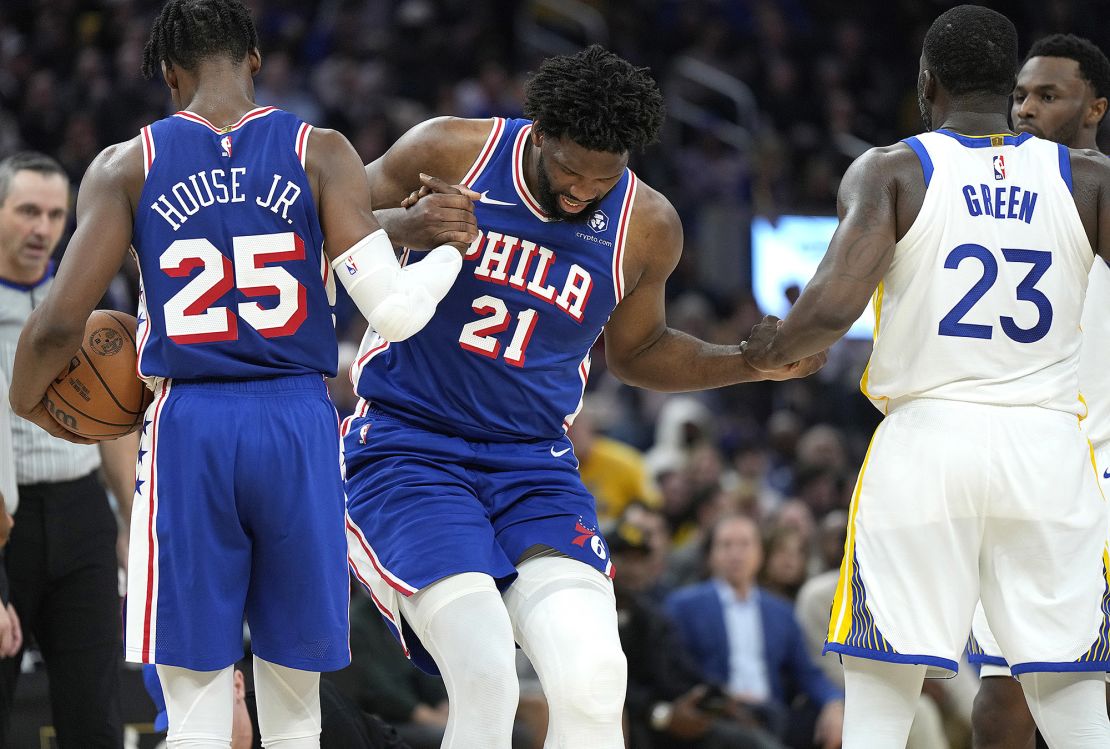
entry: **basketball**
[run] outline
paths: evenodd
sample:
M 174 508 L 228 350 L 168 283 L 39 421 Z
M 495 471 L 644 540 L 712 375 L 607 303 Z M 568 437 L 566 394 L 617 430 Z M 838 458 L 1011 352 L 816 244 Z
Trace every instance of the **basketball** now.
M 141 425 L 144 413 L 152 398 L 152 393 L 136 375 L 136 317 L 115 311 L 97 310 L 88 318 L 80 348 L 46 390 L 43 403 L 54 419 L 71 432 L 94 440 L 110 440 L 132 432 Z

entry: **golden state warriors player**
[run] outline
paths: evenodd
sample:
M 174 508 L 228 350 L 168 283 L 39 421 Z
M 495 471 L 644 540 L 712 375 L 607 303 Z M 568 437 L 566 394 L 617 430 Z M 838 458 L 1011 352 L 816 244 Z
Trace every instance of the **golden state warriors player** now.
M 1015 129 L 1077 149 L 1097 150 L 1096 133 L 1106 113 L 1110 89 L 1110 59 L 1090 41 L 1071 35 L 1056 34 L 1039 40 L 1032 46 L 1016 79 L 1011 116 Z M 973 744 L 976 749 L 1012 749 L 1034 745 L 1034 724 L 1017 681 L 1013 680 L 981 606 L 977 606 L 968 657 L 971 662 L 980 664 L 981 685 L 972 712 Z M 1093 448 L 1104 494 L 1110 497 L 1110 344 L 1110 266 L 1097 259 L 1092 266 L 1081 324 L 1085 335 L 1079 366 L 1080 388 L 1089 411 L 1083 423 Z
M 170 746 L 229 746 L 232 727 L 232 664 L 241 658 L 244 614 L 251 628 L 262 742 L 269 747 L 319 747 L 319 672 L 348 664 L 348 576 L 338 422 L 322 377 L 337 370 L 332 266 L 377 330 L 398 341 L 425 323 L 461 268 L 461 250 L 439 246 L 422 262 L 401 271 L 389 240 L 371 215 L 368 183 L 357 153 L 339 133 L 314 128 L 286 112 L 254 104 L 252 77 L 260 67 L 257 36 L 249 13 L 239 0 L 170 0 L 156 19 L 144 56 L 144 74 L 161 72 L 180 111 L 99 154 L 80 185 L 77 228 L 48 299 L 30 317 L 18 348 L 9 397 L 16 412 L 63 437 L 40 404 L 43 391 L 80 342 L 85 320 L 133 246 L 143 285 L 138 324 L 139 373 L 154 386 L 155 398 L 144 423 L 137 469 L 130 550 L 125 647 L 128 660 L 157 664 L 167 701 Z
M 1103 156 L 1008 131 L 1007 108 L 1017 66 L 1017 34 L 1011 21 L 996 12 L 965 4 L 939 15 L 925 36 L 918 86 L 927 132 L 899 144 L 871 150 L 851 165 L 840 188 L 840 226 L 816 275 L 784 322 L 770 317 L 754 329 L 746 349 L 753 366 L 774 367 L 830 345 L 857 319 L 873 292 L 877 321 L 874 353 L 861 385 L 886 415 L 874 436 L 853 497 L 849 534 L 826 647 L 843 655 L 846 679 L 845 748 L 904 746 L 925 671 L 954 671 L 980 597 L 1001 649 L 1021 683 L 1034 718 L 1051 747 L 1110 747 L 1110 725 L 1104 703 L 1103 674 L 1110 664 L 1104 611 L 1106 511 L 1079 416 L 1085 411 L 1079 395 L 1080 315 L 1094 253 L 1110 259 L 1110 164 Z
M 598 46 L 575 55 L 545 60 L 526 88 L 525 119 L 434 119 L 414 128 L 368 168 L 374 205 L 392 208 L 377 215 L 393 238 L 418 249 L 442 231 L 467 231 L 470 206 L 454 197 L 441 207 L 430 194 L 410 209 L 396 208 L 420 184 L 422 171 L 469 188 L 478 232 L 466 255 L 464 271 L 426 328 L 398 347 L 369 334 L 352 371 L 361 406 L 344 428 L 352 566 L 411 655 L 428 668 L 428 653 L 447 684 L 451 707 L 444 747 L 507 749 L 518 698 L 513 641 L 519 642 L 538 671 L 550 710 L 548 747 L 623 748 L 621 722 L 627 671 L 618 636 L 609 551 L 598 530 L 593 499 L 582 484 L 566 429 L 580 408 L 594 343 L 604 331 L 607 365 L 626 382 L 661 390 L 694 390 L 765 378 L 807 375 L 823 363 L 823 353 L 765 375 L 752 370 L 736 346 L 714 346 L 669 329 L 664 318 L 664 283 L 679 260 L 683 234 L 674 207 L 627 168 L 630 153 L 655 140 L 663 116 L 662 97 L 650 75 Z M 418 211 L 425 199 L 437 210 Z

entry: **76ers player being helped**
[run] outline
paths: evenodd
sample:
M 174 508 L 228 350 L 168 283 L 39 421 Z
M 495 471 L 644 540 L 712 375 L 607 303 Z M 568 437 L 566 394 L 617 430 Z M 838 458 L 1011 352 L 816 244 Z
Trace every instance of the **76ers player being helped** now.
M 138 138 L 107 148 L 90 166 L 79 191 L 77 228 L 48 299 L 32 314 L 19 345 L 10 397 L 16 412 L 53 431 L 54 427 L 39 402 L 46 387 L 78 345 L 86 318 L 133 246 L 144 282 L 138 333 L 140 375 L 154 383 L 155 397 L 142 430 L 130 548 L 126 635 L 127 659 L 157 664 L 167 702 L 170 746 L 229 746 L 232 731 L 233 663 L 241 658 L 243 615 L 251 627 L 261 738 L 266 747 L 319 747 L 319 672 L 348 664 L 348 575 L 338 421 L 322 376 L 336 372 L 337 350 L 332 314 L 334 284 L 324 242 L 337 274 L 377 330 L 398 341 L 427 321 L 461 267 L 461 251 L 447 245 L 434 250 L 424 261 L 401 271 L 388 240 L 371 214 L 368 182 L 357 154 L 341 134 L 312 128 L 286 112 L 254 105 L 252 77 L 260 67 L 258 41 L 249 13 L 239 0 L 170 0 L 155 22 L 142 67 L 149 77 L 160 68 L 179 113 L 143 128 Z
M 823 353 L 765 375 L 752 369 L 735 346 L 714 346 L 667 328 L 664 316 L 664 285 L 681 253 L 682 231 L 673 206 L 627 168 L 629 153 L 655 140 L 663 115 L 661 94 L 647 72 L 596 46 L 576 55 L 546 60 L 527 85 L 525 111 L 531 120 L 431 120 L 414 128 L 368 169 L 374 205 L 391 207 L 376 214 L 394 239 L 416 249 L 476 221 L 478 234 L 467 252 L 464 271 L 426 328 L 398 347 L 369 334 L 352 372 L 362 403 L 345 428 L 350 551 L 355 570 L 412 656 L 428 668 L 428 653 L 444 676 L 451 706 L 444 747 L 507 749 L 518 698 L 513 641 L 519 642 L 537 670 L 551 711 L 547 747 L 623 748 L 621 721 L 627 671 L 618 636 L 609 554 L 565 431 L 580 407 L 593 345 L 604 330 L 607 365 L 628 383 L 661 390 L 696 390 L 752 380 L 804 376 L 822 365 Z M 421 181 L 422 172 L 468 187 L 476 203 L 457 195 L 428 194 L 407 209 L 398 207 Z

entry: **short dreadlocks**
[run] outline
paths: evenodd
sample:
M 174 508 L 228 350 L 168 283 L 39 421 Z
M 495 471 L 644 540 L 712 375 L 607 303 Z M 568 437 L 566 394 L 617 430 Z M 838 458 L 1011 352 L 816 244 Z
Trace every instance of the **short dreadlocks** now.
M 524 114 L 535 121 L 540 132 L 558 138 L 566 137 L 585 149 L 618 154 L 640 150 L 657 140 L 664 115 L 663 97 L 647 68 L 638 68 L 598 44 L 574 55 L 547 58 L 528 81 L 525 90 Z
M 249 12 L 240 0 L 168 0 L 153 25 L 150 38 L 144 47 L 142 73 L 148 80 L 158 73 L 163 62 L 189 70 L 194 70 L 200 61 L 221 55 L 237 62 L 243 59 L 251 49 L 258 47 L 258 36 Z

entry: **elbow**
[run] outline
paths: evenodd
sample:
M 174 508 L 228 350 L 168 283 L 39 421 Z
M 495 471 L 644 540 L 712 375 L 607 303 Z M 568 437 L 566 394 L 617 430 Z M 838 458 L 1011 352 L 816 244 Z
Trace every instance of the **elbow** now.
M 429 295 L 408 295 L 394 292 L 376 306 L 374 310 L 367 316 L 369 323 L 382 338 L 391 343 L 395 343 L 403 341 L 420 331 L 429 322 L 435 311 L 436 303 Z
M 25 343 L 35 354 L 60 349 L 75 351 L 79 346 L 85 327 L 85 320 L 72 317 L 63 317 L 59 319 L 52 319 L 44 314 L 25 328 Z

